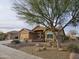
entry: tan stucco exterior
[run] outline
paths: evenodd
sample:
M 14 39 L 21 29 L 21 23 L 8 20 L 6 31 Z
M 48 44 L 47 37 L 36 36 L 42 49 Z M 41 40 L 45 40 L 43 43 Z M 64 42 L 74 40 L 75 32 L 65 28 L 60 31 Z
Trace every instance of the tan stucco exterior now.
M 45 31 L 45 41 L 48 40 L 50 39 L 51 40 L 54 38 L 50 38 L 48 39 L 47 37 L 47 33 L 51 32 L 53 35 L 53 32 L 49 30 Z
M 57 38 L 59 39 L 63 39 L 64 34 L 65 36 L 64 30 L 62 30 L 58 33 L 58 31 L 56 31 L 46 30 L 45 33 L 45 41 L 52 40 L 53 40 L 54 36 L 54 34 L 55 32 L 57 36 L 58 35 Z M 48 37 L 48 33 L 52 35 L 52 38 L 48 38 L 47 35 Z
M 25 29 L 22 29 L 19 33 L 19 39 L 24 40 L 28 40 L 30 35 L 28 34 L 30 33 L 29 30 Z
M 45 27 L 37 26 L 32 30 L 24 29 L 22 29 L 19 33 L 19 39 L 24 40 L 30 40 L 31 39 L 33 41 L 41 41 L 52 40 L 53 38 L 54 37 L 53 32 L 57 32 L 57 30 L 53 31 L 52 31 L 48 29 L 47 31 Z M 64 35 L 64 31 L 62 30 L 59 34 L 59 39 L 60 37 L 60 36 Z M 49 32 L 49 36 L 48 34 Z M 51 36 L 52 38 L 50 38 Z M 51 34 L 53 35 L 50 35 Z

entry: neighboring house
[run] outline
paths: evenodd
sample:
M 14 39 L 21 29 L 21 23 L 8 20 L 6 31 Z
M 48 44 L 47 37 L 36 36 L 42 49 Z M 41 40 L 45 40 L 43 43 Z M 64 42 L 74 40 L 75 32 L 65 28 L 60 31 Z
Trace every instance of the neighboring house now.
M 19 32 L 17 31 L 9 31 L 11 32 L 7 32 L 6 35 L 6 39 L 9 39 L 7 40 L 12 39 L 18 39 L 18 36 Z
M 68 33 L 68 35 L 67 35 L 69 38 L 69 40 L 77 40 L 79 36 L 79 35 Z
M 75 30 L 71 30 L 67 33 L 67 37 L 68 36 L 70 40 L 77 40 L 79 37 L 78 32 Z

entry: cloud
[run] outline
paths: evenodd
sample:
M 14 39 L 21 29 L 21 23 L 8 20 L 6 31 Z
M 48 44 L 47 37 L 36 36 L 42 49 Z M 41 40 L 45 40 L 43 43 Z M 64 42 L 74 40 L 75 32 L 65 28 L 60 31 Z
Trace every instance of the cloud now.
M 12 6 L 12 0 L 0 0 L 0 31 L 5 31 L 3 32 L 8 31 L 15 30 L 16 29 L 17 30 L 23 28 L 30 28 L 28 24 L 25 23 L 25 21 L 19 20 L 18 19 L 16 16 L 16 14 L 12 9 L 13 4 Z

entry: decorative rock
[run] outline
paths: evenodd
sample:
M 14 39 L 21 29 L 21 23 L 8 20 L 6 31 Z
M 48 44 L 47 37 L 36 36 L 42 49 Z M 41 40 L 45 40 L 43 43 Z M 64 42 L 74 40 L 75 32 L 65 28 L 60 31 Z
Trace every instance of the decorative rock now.
M 75 53 L 70 53 L 70 55 L 69 59 L 79 59 L 79 54 Z
M 46 47 L 51 47 L 51 44 L 49 43 L 45 44 L 48 46 Z
M 34 45 L 37 47 L 43 47 L 43 44 L 38 43 Z
M 48 50 L 47 49 L 46 47 L 42 47 L 43 52 L 44 50 Z
M 38 52 L 47 50 L 47 48 L 45 47 L 40 47 L 36 48 L 36 52 L 37 50 Z
M 62 48 L 58 48 L 59 51 L 64 51 L 64 49 Z
M 40 48 L 36 48 L 36 51 L 39 52 L 43 50 L 39 47 Z
M 40 44 L 35 44 L 36 47 L 40 46 L 38 45 Z

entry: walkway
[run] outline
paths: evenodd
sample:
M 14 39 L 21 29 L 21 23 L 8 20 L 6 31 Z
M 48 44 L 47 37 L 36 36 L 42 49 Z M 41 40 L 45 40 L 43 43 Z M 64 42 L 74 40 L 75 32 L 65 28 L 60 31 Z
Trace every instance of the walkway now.
M 28 54 L 26 53 L 15 49 L 2 45 L 2 42 L 0 45 L 0 59 L 42 59 L 42 58 Z

